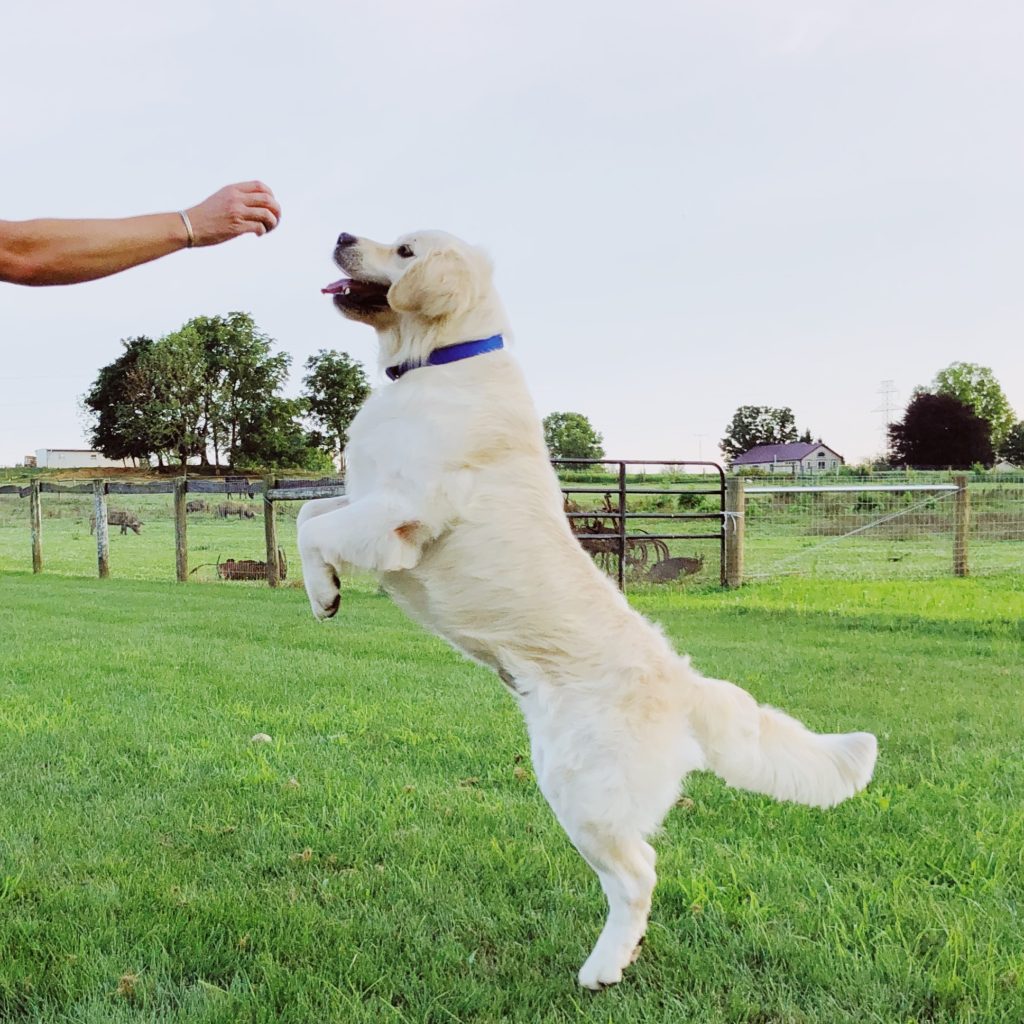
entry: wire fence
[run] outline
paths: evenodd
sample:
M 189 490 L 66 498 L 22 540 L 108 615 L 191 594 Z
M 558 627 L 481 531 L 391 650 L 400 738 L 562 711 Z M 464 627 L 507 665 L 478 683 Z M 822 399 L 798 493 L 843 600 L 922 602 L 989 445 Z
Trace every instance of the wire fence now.
M 229 482 L 222 480 L 190 479 L 181 500 L 183 524 L 178 521 L 173 481 L 105 481 L 104 492 L 106 539 L 101 539 L 96 528 L 96 494 L 93 482 L 44 481 L 38 495 L 38 531 L 32 527 L 32 498 L 30 486 L 0 486 L 0 571 L 24 570 L 38 564 L 38 570 L 60 575 L 95 576 L 106 571 L 117 578 L 151 580 L 183 578 L 197 582 L 220 581 L 267 582 L 266 506 L 263 481 Z M 277 569 L 280 583 L 302 585 L 295 522 L 302 501 L 275 502 L 273 519 L 279 553 Z M 333 492 L 342 487 L 341 480 L 301 481 L 311 498 L 327 487 Z M 186 543 L 183 561 L 177 558 L 182 541 Z
M 1018 479 L 967 478 L 962 503 L 951 473 L 816 482 L 746 479 L 742 509 L 717 522 L 718 499 L 705 493 L 712 478 L 663 465 L 628 466 L 622 502 L 629 528 L 626 574 L 631 583 L 683 586 L 717 583 L 724 570 L 716 543 L 657 539 L 660 534 L 691 531 L 665 527 L 669 512 L 684 511 L 706 520 L 711 542 L 724 527 L 726 548 L 740 551 L 746 581 L 794 575 L 855 578 L 918 578 L 951 575 L 960 557 L 963 571 L 973 575 L 1024 574 L 1024 476 Z M 228 482 L 221 478 L 188 480 L 186 577 L 192 582 L 267 582 L 269 554 L 263 481 Z M 177 525 L 172 481 L 108 481 L 106 496 L 109 572 L 120 579 L 180 579 L 176 560 Z M 77 576 L 97 575 L 97 538 L 94 531 L 95 496 L 92 481 L 44 479 L 39 505 L 42 567 L 45 572 Z M 562 467 L 562 480 L 576 532 L 595 533 L 594 525 L 618 533 L 618 476 L 598 465 L 577 473 Z M 275 481 L 283 497 L 272 502 L 279 585 L 302 586 L 295 522 L 302 497 L 336 493 L 342 481 Z M 0 486 L 0 572 L 30 570 L 33 556 L 29 489 L 25 481 Z M 590 539 L 594 559 L 615 576 L 620 566 L 600 543 Z M 669 579 L 655 567 L 663 562 L 677 571 Z
M 761 579 L 787 575 L 830 576 L 857 578 L 933 577 L 953 573 L 980 575 L 1024 572 L 1024 485 L 965 482 L 962 492 L 947 474 L 945 482 L 928 484 L 869 483 L 859 485 L 749 486 L 745 488 L 745 579 Z

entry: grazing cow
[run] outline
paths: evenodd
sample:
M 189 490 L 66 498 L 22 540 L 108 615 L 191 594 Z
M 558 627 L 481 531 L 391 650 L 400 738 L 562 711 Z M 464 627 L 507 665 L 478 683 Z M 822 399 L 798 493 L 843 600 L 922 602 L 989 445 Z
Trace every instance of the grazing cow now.
M 126 510 L 112 509 L 107 510 L 107 525 L 119 526 L 121 535 L 126 535 L 130 528 L 136 535 L 140 534 L 143 523 L 135 513 Z M 94 534 L 96 526 L 95 512 L 90 517 L 90 533 Z

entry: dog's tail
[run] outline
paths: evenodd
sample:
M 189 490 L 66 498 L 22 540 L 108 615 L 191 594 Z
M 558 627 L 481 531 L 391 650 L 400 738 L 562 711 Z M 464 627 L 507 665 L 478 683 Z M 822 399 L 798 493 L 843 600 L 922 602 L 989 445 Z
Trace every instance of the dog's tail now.
M 758 705 L 751 695 L 732 683 L 701 677 L 690 668 L 693 702 L 691 721 L 711 770 L 731 786 L 811 806 L 832 807 L 865 787 L 871 778 L 877 754 L 877 740 L 871 733 L 815 734 L 797 720 L 772 707 Z

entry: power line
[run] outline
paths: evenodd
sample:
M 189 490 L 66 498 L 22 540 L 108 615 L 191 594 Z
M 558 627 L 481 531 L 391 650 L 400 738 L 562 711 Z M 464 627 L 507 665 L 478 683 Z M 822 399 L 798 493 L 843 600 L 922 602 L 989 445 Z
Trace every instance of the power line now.
M 889 438 L 888 429 L 893 420 L 893 415 L 897 408 L 896 397 L 898 393 L 893 380 L 883 380 L 878 393 L 881 397 L 881 403 L 872 411 L 883 415 L 882 433 L 883 449 L 888 447 Z

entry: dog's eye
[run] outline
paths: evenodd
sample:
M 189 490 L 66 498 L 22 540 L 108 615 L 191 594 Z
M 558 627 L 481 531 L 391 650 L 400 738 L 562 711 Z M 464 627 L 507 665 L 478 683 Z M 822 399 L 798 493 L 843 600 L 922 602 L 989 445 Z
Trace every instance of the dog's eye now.
M 413 258 L 415 254 L 410 246 L 406 244 L 398 246 L 396 251 L 397 255 L 403 258 Z

